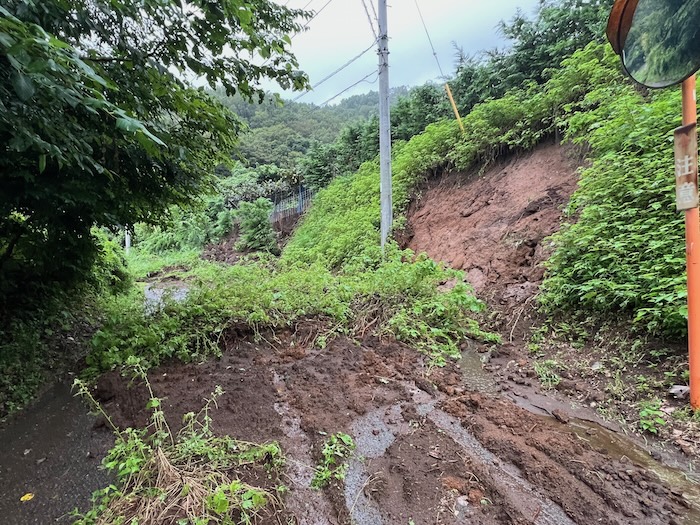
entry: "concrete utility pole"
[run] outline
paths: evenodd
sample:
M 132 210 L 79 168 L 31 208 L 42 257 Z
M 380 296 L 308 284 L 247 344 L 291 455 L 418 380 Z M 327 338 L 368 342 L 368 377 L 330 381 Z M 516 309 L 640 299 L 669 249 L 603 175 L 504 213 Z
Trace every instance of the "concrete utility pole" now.
M 378 13 L 379 35 L 378 41 L 379 69 L 378 73 L 379 79 L 380 155 L 380 191 L 381 213 L 381 246 L 383 251 L 392 223 L 392 185 L 391 162 L 391 138 L 389 104 L 389 80 L 387 12 L 386 0 L 378 0 Z

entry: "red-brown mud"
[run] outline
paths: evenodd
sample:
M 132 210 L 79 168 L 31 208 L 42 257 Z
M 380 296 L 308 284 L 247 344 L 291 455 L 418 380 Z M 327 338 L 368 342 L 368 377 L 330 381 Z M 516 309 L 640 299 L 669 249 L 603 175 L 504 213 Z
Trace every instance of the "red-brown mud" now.
M 478 295 L 492 304 L 518 304 L 532 296 L 541 282 L 544 271 L 540 264 L 546 258 L 547 252 L 541 241 L 559 229 L 562 206 L 567 202 L 575 187 L 577 179 L 577 164 L 567 157 L 567 150 L 557 145 L 545 145 L 522 157 L 516 157 L 495 166 L 480 175 L 476 173 L 450 173 L 428 182 L 421 196 L 415 200 L 409 211 L 409 228 L 404 240 L 405 246 L 417 252 L 425 252 L 433 259 L 464 271 Z
M 613 459 L 578 436 L 567 424 L 531 413 L 503 399 L 472 392 L 455 366 L 431 372 L 418 352 L 397 343 L 370 338 L 358 342 L 339 336 L 322 350 L 312 346 L 312 326 L 296 331 L 265 335 L 265 339 L 254 343 L 249 337 L 232 336 L 223 357 L 199 364 L 161 366 L 150 374 L 152 386 L 172 424 L 176 426 L 185 412 L 198 410 L 217 384 L 225 391 L 213 416 L 215 431 L 249 441 L 279 440 L 288 458 L 289 492 L 285 498 L 284 514 L 266 517 L 265 523 L 277 523 L 282 516 L 291 523 L 328 524 L 370 523 L 387 524 L 429 523 L 448 524 L 668 524 L 681 523 L 688 510 L 679 490 L 665 485 L 645 466 Z M 309 489 L 310 476 L 299 473 L 298 465 L 312 466 L 320 459 L 320 448 L 327 434 L 342 432 L 352 435 L 358 447 L 344 482 L 336 482 L 321 492 Z M 143 425 L 147 393 L 113 373 L 102 378 L 96 392 L 120 425 Z

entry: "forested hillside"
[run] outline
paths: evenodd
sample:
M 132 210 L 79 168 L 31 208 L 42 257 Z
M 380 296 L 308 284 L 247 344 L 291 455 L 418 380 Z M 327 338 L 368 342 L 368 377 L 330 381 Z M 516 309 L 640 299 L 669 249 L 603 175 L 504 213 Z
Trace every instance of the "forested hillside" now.
M 272 164 L 282 168 L 294 167 L 299 159 L 313 146 L 332 143 L 343 128 L 378 114 L 378 93 L 374 92 L 348 97 L 333 105 L 318 106 L 312 103 L 305 103 L 302 97 L 298 101 L 269 99 L 261 104 L 248 101 L 239 96 L 227 97 L 225 93 L 215 92 L 215 96 L 247 125 L 248 129 L 241 136 L 237 159 L 247 166 L 255 168 L 260 165 Z M 407 88 L 392 88 L 392 101 L 406 94 Z

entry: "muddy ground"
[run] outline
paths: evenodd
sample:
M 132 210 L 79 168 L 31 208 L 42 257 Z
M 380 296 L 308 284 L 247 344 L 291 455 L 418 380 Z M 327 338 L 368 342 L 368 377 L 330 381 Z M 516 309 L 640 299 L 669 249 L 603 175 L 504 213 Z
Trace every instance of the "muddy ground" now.
M 700 524 L 700 491 L 691 473 L 682 470 L 679 456 L 654 449 L 625 435 L 620 427 L 600 419 L 586 398 L 574 404 L 556 392 L 542 390 L 524 348 L 533 320 L 532 299 L 542 277 L 541 261 L 547 256 L 543 239 L 559 227 L 560 206 L 568 199 L 576 180 L 574 163 L 561 148 L 551 145 L 498 166 L 483 175 L 447 175 L 426 185 L 422 198 L 411 207 L 409 246 L 466 271 L 478 294 L 495 309 L 494 327 L 502 333 L 505 344 L 491 347 L 465 340 L 463 359 L 442 369 L 430 368 L 419 352 L 389 339 L 336 337 L 322 350 L 314 344 L 321 325 L 312 319 L 284 332 L 257 334 L 232 332 L 227 335 L 223 357 L 198 364 L 169 363 L 150 372 L 151 383 L 173 427 L 177 428 L 184 412 L 198 411 L 218 384 L 225 391 L 213 416 L 214 431 L 254 442 L 279 441 L 287 458 L 283 479 L 289 489 L 279 510 L 264 517 L 263 524 L 349 525 L 496 524 L 578 525 L 601 524 Z M 112 373 L 100 378 L 95 393 L 120 426 L 146 424 L 147 390 Z M 357 445 L 346 477 L 319 491 L 309 487 L 324 439 L 340 431 L 351 435 Z M 8 524 L 42 523 L 26 520 L 30 511 L 2 516 Z M 103 430 L 81 428 L 80 433 L 90 435 Z
M 165 399 L 164 409 L 175 427 L 184 413 L 198 410 L 217 384 L 226 391 L 214 416 L 214 431 L 251 441 L 279 440 L 288 458 L 288 492 L 282 516 L 300 524 L 425 524 L 429 523 L 510 524 L 618 524 L 637 523 L 660 524 L 688 523 L 692 487 L 665 482 L 649 468 L 655 464 L 641 451 L 644 463 L 632 458 L 633 444 L 622 452 L 610 451 L 594 443 L 605 442 L 609 431 L 555 410 L 559 417 L 542 416 L 522 408 L 493 388 L 493 394 L 475 391 L 469 380 L 475 372 L 454 364 L 446 369 L 427 369 L 423 358 L 409 347 L 375 338 L 355 341 L 341 337 L 322 350 L 312 346 L 314 326 L 304 326 L 296 333 L 267 334 L 266 341 L 253 342 L 247 337 L 231 337 L 224 358 L 199 365 L 172 364 L 153 371 L 150 378 L 156 395 Z M 353 436 L 357 447 L 344 483 L 338 482 L 323 491 L 311 491 L 309 484 L 325 435 L 342 431 Z M 147 392 L 141 387 L 128 387 L 120 376 L 110 373 L 98 383 L 98 394 L 119 425 L 144 425 Z M 279 516 L 271 515 L 263 523 L 278 523 Z

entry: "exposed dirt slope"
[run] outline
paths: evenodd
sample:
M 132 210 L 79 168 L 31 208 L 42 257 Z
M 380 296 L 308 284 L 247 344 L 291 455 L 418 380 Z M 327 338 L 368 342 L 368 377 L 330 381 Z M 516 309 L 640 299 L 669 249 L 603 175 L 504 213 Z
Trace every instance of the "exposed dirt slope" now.
M 546 256 L 541 240 L 559 229 L 562 205 L 566 203 L 575 188 L 577 165 L 567 157 L 567 150 L 555 145 L 545 145 L 522 157 L 516 157 L 487 171 L 483 175 L 452 173 L 430 182 L 409 211 L 409 229 L 405 245 L 417 252 L 425 252 L 433 259 L 465 271 L 477 294 L 493 303 L 519 303 L 531 296 L 541 281 L 544 270 L 539 264 Z

